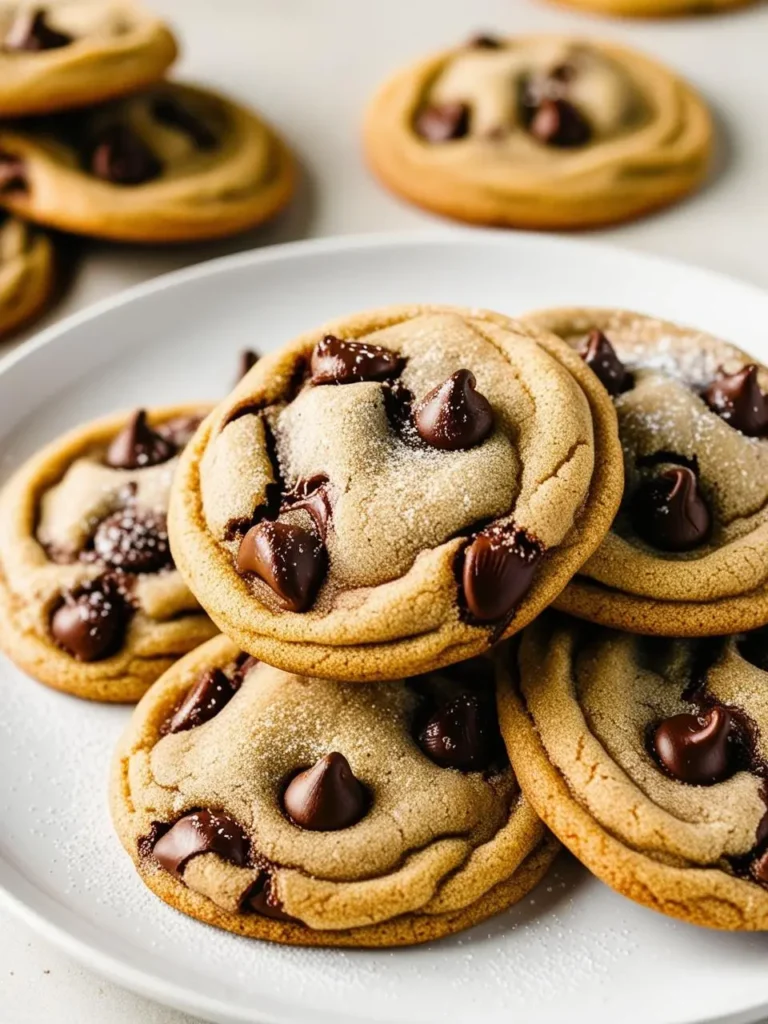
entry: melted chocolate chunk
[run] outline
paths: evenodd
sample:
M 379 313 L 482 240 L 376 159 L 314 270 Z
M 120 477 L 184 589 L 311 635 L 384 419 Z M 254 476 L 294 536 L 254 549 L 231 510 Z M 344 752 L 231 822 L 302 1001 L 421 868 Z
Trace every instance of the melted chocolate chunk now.
M 707 387 L 702 396 L 709 407 L 734 428 L 747 436 L 763 436 L 768 430 L 768 397 L 761 390 L 758 383 L 758 370 L 756 364 L 749 364 L 736 373 L 722 376 Z
M 380 346 L 340 339 L 328 334 L 323 340 L 316 345 L 311 358 L 311 384 L 316 385 L 357 383 L 363 381 L 386 381 L 398 375 L 402 369 L 403 361 L 397 354 Z
M 96 662 L 109 657 L 117 651 L 122 643 L 128 616 L 127 606 L 115 582 L 105 575 L 65 593 L 62 602 L 53 613 L 50 624 L 51 633 L 57 644 L 78 661 L 85 662 Z
M 243 379 L 258 361 L 260 357 L 256 351 L 252 349 L 245 349 L 240 353 L 236 383 Z
M 165 515 L 149 510 L 141 510 L 133 506 L 129 506 L 109 516 L 98 525 L 93 540 L 93 554 L 102 562 L 109 567 L 131 573 L 154 573 L 174 566 L 171 556 Z
M 135 186 L 151 181 L 159 177 L 162 172 L 162 164 L 145 142 L 126 125 L 114 124 L 105 128 L 93 142 L 88 155 L 88 168 L 95 177 L 116 185 Z
M 313 767 L 301 772 L 293 778 L 285 790 L 283 801 L 285 812 L 296 825 L 310 831 L 332 831 L 347 828 L 359 821 L 366 812 L 368 804 L 367 791 L 355 776 L 347 760 L 341 753 L 333 752 L 320 759 Z
M 531 113 L 527 130 L 540 142 L 551 147 L 562 148 L 572 148 L 586 145 L 593 135 L 590 124 L 574 105 L 565 99 L 543 98 Z
M 8 192 L 18 190 L 25 190 L 27 187 L 26 166 L 22 157 L 0 150 L 0 192 Z
M 281 902 L 275 893 L 270 874 L 265 870 L 260 875 L 256 882 L 245 892 L 241 905 L 241 911 L 251 911 L 263 916 L 280 921 L 295 921 L 296 919 L 287 914 L 284 910 Z
M 161 464 L 172 458 L 176 453 L 176 446 L 148 425 L 146 410 L 138 410 L 131 417 L 125 427 L 113 441 L 108 450 L 105 463 L 112 468 L 133 470 Z
M 42 7 L 20 8 L 6 35 L 3 46 L 6 51 L 37 52 L 65 47 L 73 42 L 73 37 L 50 26 L 47 21 L 47 12 Z
M 191 138 L 195 146 L 200 150 L 207 151 L 216 148 L 218 141 L 216 135 L 197 115 L 193 113 L 182 103 L 172 96 L 164 96 L 156 99 L 152 105 L 152 111 L 155 118 L 164 125 L 178 129 Z
M 206 810 L 199 810 L 183 816 L 164 833 L 153 846 L 152 855 L 158 864 L 178 878 L 183 876 L 184 869 L 191 858 L 202 853 L 214 853 L 240 867 L 247 866 L 250 846 L 248 838 L 242 828 L 229 816 Z
M 418 735 L 418 743 L 424 753 L 433 761 L 442 767 L 458 769 L 462 771 L 484 771 L 498 756 L 501 740 L 492 704 L 471 693 L 463 693 L 435 712 Z
M 668 469 L 640 486 L 631 501 L 630 515 L 635 532 L 648 543 L 660 550 L 672 552 L 690 551 L 706 542 L 711 532 L 711 515 L 699 489 L 697 478 L 693 471 L 685 467 L 680 466 Z
M 490 34 L 480 33 L 470 38 L 467 45 L 471 48 L 488 49 L 499 49 L 503 48 L 504 44 L 502 40 Z
M 284 496 L 280 509 L 280 514 L 290 510 L 304 509 L 312 518 L 319 536 L 324 541 L 327 534 L 328 523 L 331 517 L 332 509 L 330 494 L 330 487 L 327 477 L 319 475 L 304 481 L 300 481 L 293 490 Z
M 237 571 L 242 574 L 252 572 L 259 576 L 273 590 L 287 611 L 304 612 L 312 603 L 324 576 L 327 563 L 327 553 L 321 540 L 312 533 L 292 524 L 268 521 L 262 521 L 248 531 L 241 542 L 237 557 Z
M 172 717 L 168 726 L 168 732 L 177 733 L 197 727 L 212 719 L 227 705 L 234 695 L 239 685 L 239 680 L 230 680 L 221 669 L 211 669 L 204 672 L 197 682 L 192 686 L 187 695 Z
M 414 409 L 413 416 L 417 431 L 422 439 L 431 446 L 445 450 L 455 450 L 468 449 L 482 442 L 493 429 L 493 410 L 487 399 L 477 391 L 475 377 L 469 370 L 461 369 L 429 393 Z
M 171 443 L 176 451 L 184 447 L 192 437 L 204 419 L 203 415 L 182 415 L 166 421 L 157 427 L 157 434 L 165 440 Z
M 657 725 L 652 736 L 653 749 L 660 762 L 673 777 L 688 784 L 704 786 L 719 783 L 734 775 L 739 769 L 742 759 L 742 737 L 733 715 L 724 708 L 717 706 L 697 715 L 685 713 L 668 718 Z
M 482 622 L 500 621 L 509 617 L 530 588 L 537 566 L 544 552 L 540 543 L 513 526 L 491 526 L 478 535 L 465 549 L 461 579 L 464 596 L 468 610 L 475 619 Z
M 414 126 L 417 133 L 420 137 L 431 143 L 443 143 L 460 139 L 465 137 L 469 134 L 470 114 L 470 108 L 466 103 L 458 102 L 448 102 L 441 104 L 431 104 L 424 107 L 416 117 Z
M 588 335 L 586 344 L 580 353 L 585 362 L 595 374 L 611 396 L 615 396 L 630 389 L 633 385 L 633 377 L 621 361 L 607 337 L 599 330 L 593 329 Z
M 768 849 L 754 860 L 751 866 L 751 873 L 753 878 L 759 883 L 763 885 L 768 885 Z

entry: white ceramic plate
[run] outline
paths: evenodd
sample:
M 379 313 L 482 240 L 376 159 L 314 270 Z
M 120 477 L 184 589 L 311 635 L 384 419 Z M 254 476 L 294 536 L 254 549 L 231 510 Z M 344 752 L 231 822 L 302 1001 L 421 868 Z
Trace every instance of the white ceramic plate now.
M 691 1024 L 704 1021 L 755 1022 L 768 1011 L 768 936 L 724 935 L 685 926 L 635 906 L 604 887 L 565 856 L 536 891 L 517 908 L 470 932 L 430 946 L 392 952 L 304 951 L 242 940 L 191 921 L 155 900 L 143 887 L 111 831 L 104 791 L 111 749 L 130 711 L 85 704 L 39 687 L 0 659 L 0 886 L 9 904 L 45 935 L 89 967 L 152 998 L 216 1021 L 342 1024 L 369 1022 L 483 1024 L 561 1022 L 593 1024 Z M 461 231 L 425 237 L 329 240 L 240 255 L 158 279 L 51 329 L 0 364 L 0 469 L 3 479 L 23 459 L 67 427 L 116 408 L 219 397 L 232 382 L 238 350 L 249 345 L 264 352 L 328 318 L 381 304 L 416 301 L 454 302 L 516 314 L 531 308 L 566 303 L 603 304 L 643 310 L 722 333 L 768 361 L 768 294 L 709 272 L 570 240 L 534 236 Z

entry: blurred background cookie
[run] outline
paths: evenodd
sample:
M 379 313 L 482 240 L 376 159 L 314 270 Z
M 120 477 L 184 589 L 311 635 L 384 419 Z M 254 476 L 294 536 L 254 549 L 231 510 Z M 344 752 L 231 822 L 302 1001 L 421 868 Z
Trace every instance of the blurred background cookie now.
M 610 43 L 560 36 L 526 36 L 507 38 L 483 36 L 398 72 L 381 88 L 368 109 L 364 127 L 365 150 L 372 169 L 395 192 L 428 209 L 462 221 L 526 228 L 585 228 L 627 220 L 684 197 L 699 185 L 706 174 L 712 145 L 712 123 L 705 104 L 690 87 L 667 68 L 632 50 Z
M 245 657 L 231 641 L 221 636 L 180 661 L 143 699 L 115 753 L 110 803 L 117 832 L 145 884 L 166 902 L 197 919 L 246 936 L 299 945 L 392 946 L 428 941 L 470 926 L 518 901 L 545 874 L 557 847 L 520 793 L 505 755 L 496 718 L 492 665 L 486 662 L 465 663 L 458 674 L 434 675 L 412 683 L 384 682 L 366 687 L 289 675 Z
M 140 88 L 160 79 L 177 56 L 175 37 L 163 22 L 144 8 L 127 0 L 106 0 L 102 2 L 83 0 L 50 0 L 45 4 L 0 3 L 0 116 L 6 118 L 45 113 L 95 104 Z
M 0 495 L 0 644 L 7 655 L 31 676 L 50 686 L 87 699 L 115 702 L 133 702 L 180 656 L 214 635 L 216 630 L 176 572 L 168 541 L 166 515 L 170 487 L 180 452 L 206 411 L 196 407 L 178 407 L 111 417 L 83 426 L 48 446 L 18 471 Z
M 0 202 L 18 214 L 36 222 L 71 232 L 124 241 L 173 242 L 218 237 L 236 233 L 272 217 L 289 201 L 295 186 L 295 162 L 282 141 L 255 113 L 211 91 L 175 83 L 162 83 L 151 89 L 105 105 L 19 126 L 0 128 L 0 175 L 6 182 Z
M 40 313 L 48 303 L 56 288 L 55 252 L 52 240 L 46 233 L 30 226 L 14 216 L 0 213 L 0 337 L 8 334 Z

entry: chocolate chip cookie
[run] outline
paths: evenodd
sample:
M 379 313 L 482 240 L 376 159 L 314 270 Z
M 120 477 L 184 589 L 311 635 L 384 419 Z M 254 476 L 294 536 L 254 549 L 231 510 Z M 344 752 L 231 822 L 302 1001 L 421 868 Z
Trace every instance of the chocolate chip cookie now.
M 110 801 L 115 826 L 143 881 L 163 900 L 195 918 L 243 935 L 298 945 L 394 946 L 424 942 L 470 926 L 519 900 L 545 874 L 557 847 L 520 793 L 506 757 L 495 717 L 493 667 L 486 661 L 469 662 L 448 673 L 366 686 L 288 675 L 244 655 L 222 635 L 179 661 L 141 701 L 115 755 Z
M 175 570 L 165 525 L 169 491 L 180 453 L 206 410 L 183 407 L 115 416 L 86 425 L 57 440 L 26 463 L 7 484 L 0 498 L 0 645 L 18 666 L 47 685 L 90 700 L 133 702 L 179 657 L 217 632 Z
M 609 15 L 644 18 L 653 17 L 669 17 L 687 15 L 704 16 L 749 5 L 755 0 L 556 0 L 568 6 Z
M 383 86 L 369 107 L 364 130 L 365 147 L 372 169 L 392 190 L 429 209 L 463 221 L 540 229 L 582 228 L 626 220 L 679 199 L 697 187 L 706 173 L 712 142 L 711 118 L 703 102 L 688 85 L 664 67 L 631 50 L 609 43 L 555 36 L 523 36 L 506 39 L 483 36 L 401 71 Z
M 263 357 L 205 423 L 184 453 L 172 495 L 169 525 L 179 570 L 217 625 L 244 650 L 283 670 L 360 682 L 413 675 L 481 653 L 502 637 L 518 631 L 551 601 L 600 542 L 614 516 L 622 490 L 621 456 L 611 401 L 581 359 L 556 337 L 492 313 L 439 306 L 393 307 L 350 317 L 305 334 L 279 352 Z
M 756 628 L 768 622 L 768 396 L 768 372 L 735 346 L 700 332 L 629 312 L 594 309 L 545 310 L 526 319 L 557 333 L 579 351 L 614 397 L 625 460 L 626 495 L 610 534 L 557 602 L 560 609 L 602 624 L 629 631 L 674 636 L 716 635 Z
M 87 2 L 80 0 L 57 0 L 53 3 L 37 5 L 4 1 L 0 6 L 0 116 L 7 117 L 46 113 L 98 103 L 130 92 L 159 80 L 175 59 L 177 52 L 175 39 L 167 27 L 149 12 L 126 0 Z
M 8 334 L 40 313 L 48 303 L 55 288 L 55 260 L 53 243 L 44 232 L 34 229 L 14 216 L 0 214 L 0 335 Z
M 210 91 L 167 81 L 140 93 L 89 110 L 52 117 L 38 123 L 0 129 L 0 203 L 29 220 L 76 233 L 127 241 L 172 242 L 226 236 L 256 225 L 276 214 L 291 199 L 296 179 L 294 161 L 283 142 L 256 114 Z
M 768 636 L 765 631 L 737 636 L 688 640 L 641 637 L 592 627 L 549 611 L 524 633 L 518 657 L 510 649 L 499 660 L 499 708 L 503 734 L 523 791 L 550 828 L 597 876 L 623 894 L 651 908 L 694 923 L 722 929 L 768 929 L 768 741 Z

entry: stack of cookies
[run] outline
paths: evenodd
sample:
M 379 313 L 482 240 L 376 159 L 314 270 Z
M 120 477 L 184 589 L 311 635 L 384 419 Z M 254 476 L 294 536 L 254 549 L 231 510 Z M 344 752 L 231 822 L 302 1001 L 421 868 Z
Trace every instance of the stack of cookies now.
M 168 243 L 222 237 L 259 224 L 283 208 L 293 193 L 296 175 L 293 158 L 282 141 L 258 115 L 212 91 L 163 79 L 178 54 L 175 39 L 167 25 L 129 0 L 50 0 L 43 6 L 0 3 L 0 205 L 8 212 L 0 230 L 0 335 L 8 332 L 43 309 L 54 288 L 54 248 L 43 227 L 125 242 Z
M 454 307 L 412 306 L 374 310 L 326 325 L 257 360 L 249 357 L 235 390 L 215 407 L 143 410 L 91 424 L 54 443 L 16 473 L 0 503 L 0 643 L 18 665 L 43 682 L 90 699 L 139 703 L 115 754 L 110 786 L 114 825 L 143 882 L 162 899 L 192 917 L 243 935 L 298 945 L 403 946 L 450 934 L 510 907 L 544 876 L 563 843 L 606 883 L 648 906 L 703 925 L 735 929 L 768 927 L 768 747 L 768 555 L 763 533 L 768 527 L 768 372 L 725 341 L 635 314 L 589 309 L 550 310 L 521 319 Z

